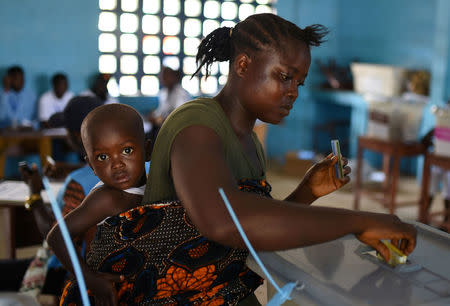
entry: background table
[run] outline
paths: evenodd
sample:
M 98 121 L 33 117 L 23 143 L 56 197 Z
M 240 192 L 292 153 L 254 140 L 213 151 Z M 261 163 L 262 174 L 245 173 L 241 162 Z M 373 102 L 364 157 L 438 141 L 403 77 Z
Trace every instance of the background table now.
M 26 184 L 20 181 L 4 181 L 0 183 L 0 209 L 5 210 L 4 219 L 5 219 L 2 223 L 2 233 L 5 239 L 4 247 L 8 258 L 15 258 L 16 253 L 15 251 L 17 247 L 21 247 L 38 244 L 42 243 L 43 239 L 38 229 L 32 213 L 24 208 L 24 201 L 29 194 L 29 190 Z M 59 189 L 63 186 L 63 182 L 51 182 L 52 191 L 56 195 Z M 49 201 L 46 192 L 42 192 L 44 203 L 49 204 Z
M 0 178 L 4 177 L 4 173 L 6 157 L 6 154 L 8 147 L 27 141 L 34 142 L 37 144 L 36 153 L 39 153 L 42 166 L 44 164 L 47 156 L 52 156 L 52 139 L 65 139 L 68 135 L 66 129 L 62 128 L 55 128 L 53 129 L 46 129 L 35 131 L 17 131 L 9 130 L 0 132 Z

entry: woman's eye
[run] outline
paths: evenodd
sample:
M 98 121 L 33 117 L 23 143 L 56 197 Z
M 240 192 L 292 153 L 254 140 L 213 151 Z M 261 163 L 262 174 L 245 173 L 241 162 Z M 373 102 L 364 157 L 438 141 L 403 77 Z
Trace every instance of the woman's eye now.
M 127 147 L 123 149 L 123 153 L 127 155 L 131 154 L 133 151 L 134 150 L 130 147 Z
M 97 160 L 102 161 L 104 161 L 108 159 L 108 156 L 105 154 L 101 154 L 97 155 Z

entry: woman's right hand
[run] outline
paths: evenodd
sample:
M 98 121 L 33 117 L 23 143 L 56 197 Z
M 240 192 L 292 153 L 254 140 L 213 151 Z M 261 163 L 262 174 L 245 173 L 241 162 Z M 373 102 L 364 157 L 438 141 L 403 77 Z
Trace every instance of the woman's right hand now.
M 414 249 L 416 245 L 416 241 L 417 231 L 413 225 L 402 222 L 398 217 L 394 215 L 373 213 L 366 221 L 366 227 L 360 234 L 356 234 L 356 238 L 362 242 L 376 249 L 383 257 L 387 262 L 389 258 L 390 253 L 388 249 L 380 240 L 391 240 L 391 243 L 399 248 L 405 255 L 409 255 Z
M 123 281 L 123 275 L 118 275 L 106 273 L 97 273 L 91 272 L 89 273 L 85 273 L 86 285 L 89 290 L 92 291 L 95 301 L 95 305 L 104 306 L 114 305 L 118 305 L 116 288 L 114 284 Z

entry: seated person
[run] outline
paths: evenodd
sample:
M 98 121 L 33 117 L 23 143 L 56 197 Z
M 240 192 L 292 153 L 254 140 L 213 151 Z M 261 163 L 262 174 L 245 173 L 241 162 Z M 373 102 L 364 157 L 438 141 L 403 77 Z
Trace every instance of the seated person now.
M 36 113 L 36 95 L 31 90 L 24 88 L 25 80 L 23 69 L 19 66 L 12 66 L 7 70 L 7 74 L 3 79 L 3 89 L 0 95 L 0 128 L 28 128 L 32 127 L 37 128 Z
M 48 91 L 42 95 L 39 101 L 39 115 L 38 115 L 41 127 L 48 127 L 48 121 L 51 116 L 56 113 L 62 112 L 69 101 L 74 96 L 72 92 L 68 90 L 68 80 L 66 75 L 61 73 L 56 73 L 52 78 L 52 89 Z
M 158 101 L 159 103 L 157 109 L 152 112 L 147 116 L 148 121 L 152 124 L 152 128 L 150 132 L 150 138 L 153 144 L 156 139 L 156 136 L 163 122 L 174 109 L 191 100 L 190 94 L 181 86 L 180 81 L 181 72 L 164 66 L 162 69 L 160 77 L 161 83 L 163 87 L 160 91 L 158 97 Z
M 83 122 L 81 132 L 83 144 L 86 151 L 86 160 L 101 180 L 103 185 L 93 190 L 78 208 L 64 218 L 66 222 L 70 235 L 74 238 L 82 236 L 87 230 L 97 225 L 98 229 L 95 240 L 110 227 L 110 222 L 120 217 L 123 212 L 135 207 L 141 202 L 146 180 L 145 165 L 146 156 L 144 131 L 141 117 L 132 107 L 120 104 L 102 105 L 89 114 Z M 107 276 L 90 263 L 86 264 L 82 260 L 81 265 L 88 289 L 92 292 L 96 302 L 104 303 L 115 299 L 115 285 L 110 281 L 121 282 L 121 277 L 111 275 Z M 47 239 L 50 246 L 66 268 L 73 271 L 70 259 L 60 232 L 58 224 L 50 232 Z M 68 305 L 79 300 L 79 292 L 75 281 L 68 283 L 61 299 L 61 305 Z M 106 250 L 113 248 L 115 244 L 112 239 L 109 243 L 92 243 L 90 252 L 97 252 L 97 249 Z M 120 303 L 130 304 L 128 299 L 118 296 Z M 139 226 L 135 229 L 139 231 Z
M 62 290 L 63 280 L 67 274 L 57 262 L 55 257 L 51 255 L 47 266 L 43 261 L 42 254 L 48 254 L 48 249 L 45 244 L 41 253 L 34 258 L 22 260 L 6 260 L 0 261 L 0 291 L 17 291 L 21 286 L 21 291 L 40 293 L 40 292 L 59 296 Z M 84 198 L 99 180 L 88 165 L 80 165 L 78 170 L 72 171 L 66 178 L 65 183 L 58 193 L 57 200 L 65 215 L 79 205 Z M 42 182 L 37 167 L 33 166 L 30 172 L 20 169 L 24 180 L 29 186 L 31 199 L 36 199 L 30 203 L 29 209 L 33 215 L 44 239 L 55 222 L 55 216 L 42 201 L 40 195 L 43 189 Z M 102 104 L 99 100 L 89 97 L 74 97 L 65 108 L 65 119 L 62 123 L 67 130 L 74 148 L 79 151 L 83 151 L 81 142 L 80 129 L 82 121 L 89 112 Z M 49 171 L 44 170 L 48 176 Z
M 79 94 L 81 96 L 89 96 L 96 97 L 101 100 L 104 104 L 118 103 L 119 101 L 115 98 L 110 96 L 107 86 L 110 79 L 110 75 L 108 74 L 103 74 L 99 73 L 95 78 L 90 88 L 84 91 Z

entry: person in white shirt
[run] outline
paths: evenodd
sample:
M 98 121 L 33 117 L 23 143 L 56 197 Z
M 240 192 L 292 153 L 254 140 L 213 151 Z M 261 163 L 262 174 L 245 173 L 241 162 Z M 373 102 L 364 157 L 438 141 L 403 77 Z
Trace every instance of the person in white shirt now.
M 158 100 L 159 103 L 157 108 L 147 116 L 148 121 L 152 124 L 152 129 L 150 132 L 150 139 L 154 142 L 156 140 L 156 136 L 163 122 L 173 110 L 192 99 L 191 95 L 180 85 L 181 77 L 181 72 L 170 68 L 166 66 L 163 66 L 160 77 L 163 88 L 159 91 Z
M 74 95 L 71 91 L 68 90 L 68 80 L 66 75 L 61 73 L 56 73 L 52 78 L 52 86 L 53 88 L 42 95 L 39 101 L 39 120 L 43 128 L 48 126 L 47 122 L 52 115 L 56 113 L 62 112 L 65 107 L 69 101 Z
M 100 99 L 105 104 L 120 103 L 117 99 L 113 97 L 109 94 L 107 86 L 110 78 L 111 77 L 109 74 L 105 74 L 99 73 L 95 78 L 90 88 L 84 91 L 79 94 L 81 96 L 87 96 L 96 97 Z

